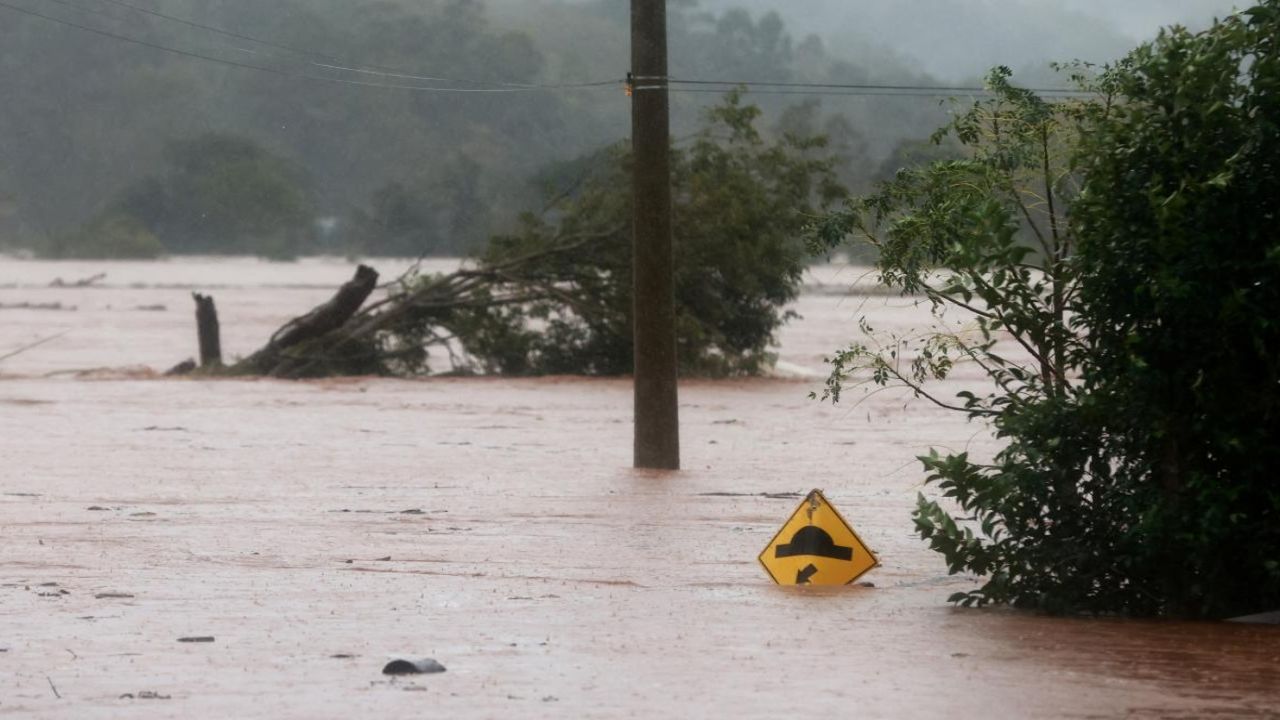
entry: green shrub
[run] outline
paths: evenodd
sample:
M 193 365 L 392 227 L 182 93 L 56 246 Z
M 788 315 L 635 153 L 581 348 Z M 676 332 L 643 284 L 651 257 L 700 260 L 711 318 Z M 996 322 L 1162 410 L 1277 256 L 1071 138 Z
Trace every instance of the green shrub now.
M 1073 212 L 1080 234 L 1081 326 L 1090 336 L 1090 353 L 1081 359 L 1084 388 L 1103 422 L 1116 485 L 1132 489 L 1134 552 L 1132 576 L 1156 588 L 1161 608 L 1178 614 L 1216 616 L 1280 608 L 1280 419 L 1280 97 L 1280 2 L 1269 0 L 1196 34 L 1175 27 L 1140 48 L 1106 74 L 1102 82 L 1123 100 L 1098 110 L 1079 154 L 1085 189 Z
M 836 401 L 851 381 L 903 385 L 934 402 L 988 423 L 1005 444 L 992 460 L 980 462 L 963 453 L 922 456 L 927 478 L 961 513 L 921 496 L 915 516 L 917 532 L 945 557 L 951 571 L 982 576 L 983 586 L 951 597 L 962 604 L 1006 603 L 1052 611 L 1223 617 L 1280 607 L 1280 486 L 1274 479 L 1280 456 L 1280 238 L 1275 225 L 1280 203 L 1280 0 L 1269 0 L 1201 32 L 1169 29 L 1094 80 L 1096 101 L 1050 105 L 1007 84 L 1007 70 L 992 74 L 993 100 L 979 102 L 949 128 L 972 155 L 902 172 L 879 192 L 826 219 L 815 236 L 828 248 L 855 232 L 879 248 L 881 277 L 896 288 L 925 294 L 938 312 L 967 313 L 974 329 L 855 345 L 836 356 L 826 395 Z M 926 382 L 948 376 L 956 362 L 976 363 L 993 383 L 987 394 L 964 392 L 956 403 L 934 396 Z M 1020 344 L 1028 361 L 1006 358 L 995 343 L 1010 336 Z

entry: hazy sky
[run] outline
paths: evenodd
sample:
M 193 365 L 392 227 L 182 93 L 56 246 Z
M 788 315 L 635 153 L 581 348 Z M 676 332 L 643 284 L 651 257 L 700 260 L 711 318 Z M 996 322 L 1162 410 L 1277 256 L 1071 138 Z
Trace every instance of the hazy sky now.
M 1114 23 L 1127 34 L 1139 39 L 1145 39 L 1154 33 L 1155 27 L 1173 23 L 1201 26 L 1216 15 L 1220 16 L 1231 11 L 1238 3 L 1221 0 L 1022 0 L 1026 4 L 1034 6 L 1056 5 L 1095 16 Z
M 1170 23 L 1201 24 L 1216 14 L 1221 15 L 1241 4 L 1230 0 L 955 0 L 951 3 L 934 0 L 793 0 L 789 2 L 778 0 L 701 0 L 700 5 L 707 8 L 721 8 L 739 6 L 755 9 L 777 9 L 798 26 L 805 26 L 806 31 L 820 31 L 831 26 L 833 20 L 840 23 L 855 22 L 860 14 L 870 9 L 881 13 L 887 8 L 896 8 L 903 16 L 934 11 L 947 6 L 947 16 L 969 12 L 1003 11 L 1021 14 L 1038 11 L 1054 16 L 1065 10 L 1092 16 L 1105 22 L 1134 39 L 1144 39 L 1154 34 L 1156 28 Z
M 1160 26 L 1176 22 L 1198 28 L 1242 3 L 1229 0 L 789 0 L 702 0 L 701 7 L 716 10 L 742 5 L 755 11 L 778 10 L 796 35 L 818 33 L 837 51 L 843 45 L 861 59 L 868 57 L 865 46 L 871 45 L 912 60 L 940 79 L 977 76 L 996 63 L 1018 67 L 1043 64 L 1046 60 L 1082 59 L 1101 62 L 1116 58 L 1138 42 L 1153 37 Z

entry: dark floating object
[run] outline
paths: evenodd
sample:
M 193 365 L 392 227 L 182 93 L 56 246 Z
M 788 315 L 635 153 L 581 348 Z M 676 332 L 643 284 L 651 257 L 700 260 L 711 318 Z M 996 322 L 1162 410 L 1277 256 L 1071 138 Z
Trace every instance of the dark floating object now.
M 95 599 L 126 599 L 136 597 L 132 594 L 112 592 L 105 592 L 94 595 Z
M 382 674 L 389 675 L 433 674 L 445 672 L 446 668 L 434 659 L 430 658 L 420 659 L 396 659 L 390 662 L 383 668 Z
M 136 694 L 132 693 L 125 693 L 119 696 L 122 699 L 166 700 L 171 699 L 171 695 L 164 695 L 154 691 L 142 691 Z
M 799 492 L 767 492 L 751 493 L 720 491 L 710 492 L 696 493 L 700 497 L 760 497 L 768 499 L 797 499 L 803 497 L 803 494 Z
M 165 376 L 180 376 L 189 374 L 195 371 L 198 366 L 194 359 L 186 359 L 171 368 L 164 373 Z
M 192 636 L 188 637 L 184 637 L 178 638 L 178 642 L 187 643 L 211 643 L 215 641 L 214 636 Z

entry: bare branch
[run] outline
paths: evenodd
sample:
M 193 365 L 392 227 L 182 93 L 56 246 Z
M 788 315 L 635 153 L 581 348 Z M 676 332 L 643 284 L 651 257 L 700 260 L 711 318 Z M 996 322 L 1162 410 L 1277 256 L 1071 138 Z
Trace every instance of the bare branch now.
M 0 356 L 0 362 L 11 358 L 30 350 L 69 334 L 72 330 L 67 330 L 52 336 L 46 337 L 12 351 L 4 355 Z

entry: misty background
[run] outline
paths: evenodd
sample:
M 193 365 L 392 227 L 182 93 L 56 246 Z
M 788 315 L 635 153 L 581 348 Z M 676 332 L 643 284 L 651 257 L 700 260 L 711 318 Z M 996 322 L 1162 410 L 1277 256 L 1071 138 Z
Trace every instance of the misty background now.
M 49 256 L 151 256 L 169 253 L 252 253 L 284 258 L 315 251 L 375 256 L 467 253 L 566 186 L 608 146 L 629 136 L 629 103 L 621 87 L 629 56 L 628 0 L 4 0 L 0 17 L 0 249 L 29 248 Z M 1234 6 L 1219 0 L 864 0 L 701 0 L 671 0 L 671 74 L 681 79 L 858 84 L 975 85 L 992 65 L 1009 65 L 1020 83 L 1041 88 L 1067 85 L 1047 68 L 1050 61 L 1112 61 L 1171 22 L 1201 28 Z M 841 157 L 841 179 L 856 192 L 889 175 L 946 119 L 948 103 L 936 97 L 752 95 L 773 132 L 822 132 Z M 673 95 L 673 128 L 677 138 L 697 128 L 702 109 L 720 99 L 714 92 Z

